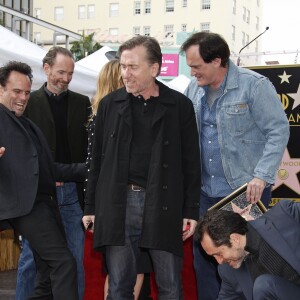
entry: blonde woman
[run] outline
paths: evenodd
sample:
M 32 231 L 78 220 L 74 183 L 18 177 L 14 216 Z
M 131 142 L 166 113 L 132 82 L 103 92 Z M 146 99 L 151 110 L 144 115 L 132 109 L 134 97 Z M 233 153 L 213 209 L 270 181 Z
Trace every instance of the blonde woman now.
M 87 169 L 89 170 L 93 140 L 95 120 L 99 104 L 103 97 L 112 92 L 124 86 L 120 71 L 120 65 L 119 60 L 115 59 L 106 63 L 101 70 L 97 82 L 97 90 L 95 95 L 92 101 L 92 113 L 89 124 L 88 129 L 88 148 Z M 138 274 L 136 284 L 134 290 L 135 299 L 137 300 L 139 296 L 143 282 L 144 278 L 144 272 L 150 272 L 151 268 L 151 263 L 146 261 L 151 259 L 147 257 L 141 259 L 141 274 Z M 108 292 L 108 284 L 109 274 L 106 277 L 104 288 L 104 299 L 106 299 Z M 107 273 L 105 261 L 105 254 L 103 257 L 103 270 Z

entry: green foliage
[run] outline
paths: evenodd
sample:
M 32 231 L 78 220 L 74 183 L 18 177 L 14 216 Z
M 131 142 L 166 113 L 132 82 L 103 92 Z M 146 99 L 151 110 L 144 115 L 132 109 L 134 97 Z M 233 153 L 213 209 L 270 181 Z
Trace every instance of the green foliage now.
M 72 46 L 70 50 L 73 54 L 75 59 L 75 61 L 77 61 L 98 50 L 102 47 L 99 43 L 94 41 L 93 38 L 95 33 L 93 33 L 91 34 L 86 36 L 83 34 L 82 38 L 78 41 L 73 42 Z

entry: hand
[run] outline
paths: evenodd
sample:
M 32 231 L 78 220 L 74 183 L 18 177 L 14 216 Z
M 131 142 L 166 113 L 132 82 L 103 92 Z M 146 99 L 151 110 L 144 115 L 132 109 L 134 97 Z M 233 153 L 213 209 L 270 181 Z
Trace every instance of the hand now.
M 93 215 L 85 215 L 87 216 L 83 216 L 82 221 L 84 226 L 86 230 L 90 230 L 92 233 L 94 230 L 94 224 L 95 216 Z
M 4 147 L 0 147 L 0 158 L 4 155 L 5 149 Z
M 250 203 L 255 203 L 259 201 L 260 200 L 264 189 L 266 185 L 266 182 L 263 180 L 258 178 L 254 178 L 248 183 L 247 187 L 246 196 L 248 201 L 252 202 Z
M 187 240 L 189 237 L 193 235 L 197 224 L 197 221 L 190 219 L 183 219 L 183 227 L 182 229 L 183 233 L 182 235 L 183 241 Z

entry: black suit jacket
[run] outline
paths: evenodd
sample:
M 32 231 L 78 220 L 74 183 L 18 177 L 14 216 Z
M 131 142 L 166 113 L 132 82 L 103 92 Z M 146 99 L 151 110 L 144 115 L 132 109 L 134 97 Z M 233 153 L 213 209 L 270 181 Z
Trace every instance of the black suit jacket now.
M 300 241 L 300 204 L 289 200 L 282 200 L 261 217 L 253 221 L 250 221 L 250 226 L 254 227 L 255 229 L 268 244 L 284 259 L 291 265 L 298 274 L 300 274 L 300 253 L 299 249 Z M 223 264 L 219 266 L 219 273 L 222 279 L 222 284 L 218 299 L 221 300 L 234 300 L 243 299 L 252 300 L 253 281 L 245 264 L 244 264 L 238 269 L 233 269 L 227 264 Z
M 1 122 L 0 131 L 0 145 L 6 148 L 4 155 L 0 159 L 0 220 L 10 219 L 28 214 L 32 209 L 36 196 L 39 178 L 39 165 L 37 152 L 35 146 L 26 130 L 16 116 L 4 106 L 0 103 L 0 118 Z M 55 195 L 55 184 L 53 163 L 50 151 L 46 140 L 39 128 L 31 122 L 39 140 L 45 151 L 49 166 L 53 184 L 53 195 Z
M 87 155 L 87 132 L 86 128 L 91 111 L 90 107 L 91 105 L 88 97 L 69 90 L 67 98 L 68 104 L 67 136 L 71 155 L 71 163 L 85 163 Z M 39 90 L 32 92 L 24 115 L 33 121 L 43 132 L 49 145 L 52 155 L 55 161 L 56 145 L 56 136 L 55 125 L 50 105 L 49 104 L 48 97 L 44 90 L 44 85 Z M 83 203 L 83 184 L 77 184 L 78 194 L 81 203 Z

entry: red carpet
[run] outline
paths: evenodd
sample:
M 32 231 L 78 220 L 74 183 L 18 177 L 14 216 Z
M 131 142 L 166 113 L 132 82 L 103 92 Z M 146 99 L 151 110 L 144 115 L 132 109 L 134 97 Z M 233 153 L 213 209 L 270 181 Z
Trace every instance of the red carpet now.
M 101 261 L 102 257 L 100 253 L 96 252 L 92 249 L 92 234 L 89 232 L 86 233 L 84 263 L 86 284 L 84 300 L 103 300 L 103 288 L 105 276 L 102 272 L 102 263 Z M 182 276 L 183 280 L 184 298 L 186 300 L 197 300 L 196 291 L 196 285 L 195 276 L 192 263 L 192 239 L 187 240 L 185 243 L 184 248 L 184 262 Z M 153 300 L 156 300 L 155 290 L 153 276 L 152 278 L 152 294 Z

